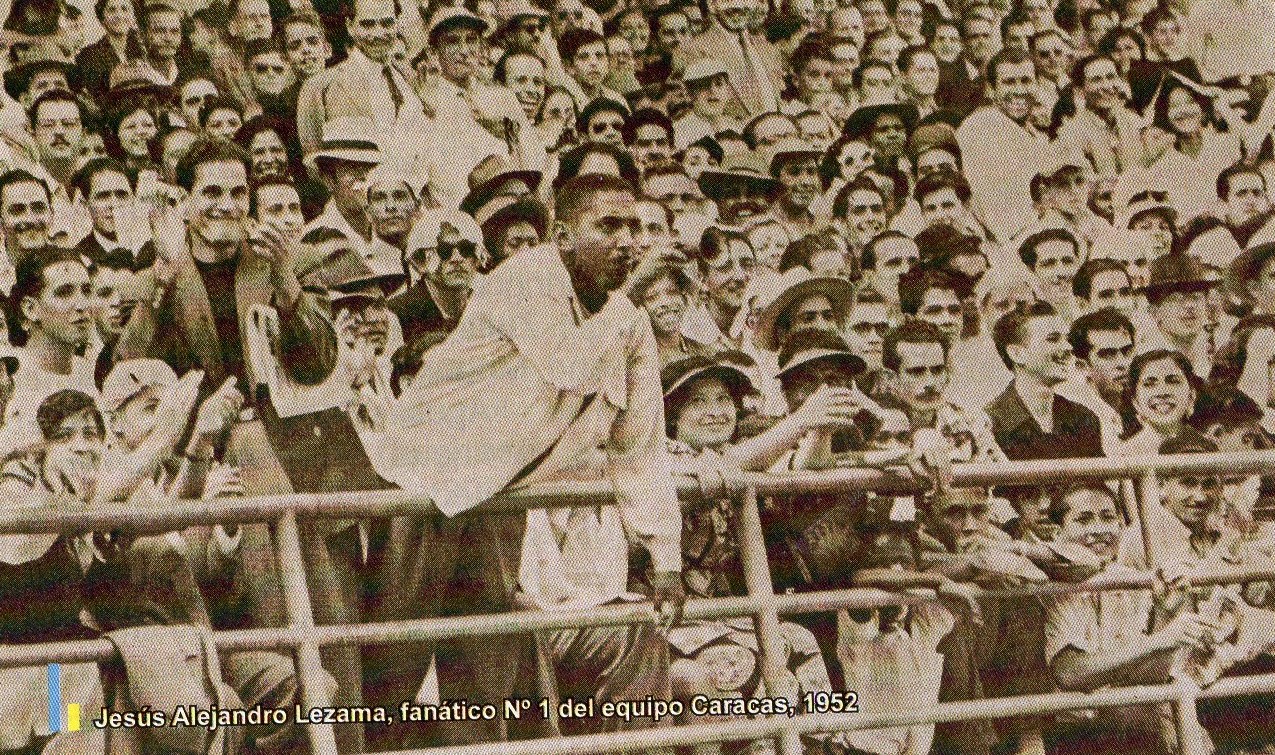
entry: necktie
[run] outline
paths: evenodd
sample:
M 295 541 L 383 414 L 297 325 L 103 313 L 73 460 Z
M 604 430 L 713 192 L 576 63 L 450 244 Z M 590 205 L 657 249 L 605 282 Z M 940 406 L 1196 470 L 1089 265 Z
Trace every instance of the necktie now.
M 778 109 L 777 97 L 768 75 L 759 61 L 749 33 L 745 31 L 738 34 L 745 66 L 743 87 L 749 92 L 750 102 L 745 103 L 753 115 Z
M 397 117 L 402 108 L 404 98 L 401 90 L 395 81 L 392 66 L 386 65 L 382 69 L 389 88 L 390 95 L 394 105 L 395 117 Z

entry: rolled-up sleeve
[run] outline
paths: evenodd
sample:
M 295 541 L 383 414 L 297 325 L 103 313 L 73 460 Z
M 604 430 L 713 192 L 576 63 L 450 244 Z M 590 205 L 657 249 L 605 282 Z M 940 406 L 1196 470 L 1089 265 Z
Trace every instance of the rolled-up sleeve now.
M 663 400 L 658 370 L 659 364 L 654 336 L 649 323 L 644 317 L 637 325 L 629 350 L 627 378 L 627 406 L 616 418 L 606 447 L 610 472 L 627 537 L 632 542 L 640 543 L 650 554 L 654 568 L 660 571 L 681 571 L 681 514 L 667 453 Z

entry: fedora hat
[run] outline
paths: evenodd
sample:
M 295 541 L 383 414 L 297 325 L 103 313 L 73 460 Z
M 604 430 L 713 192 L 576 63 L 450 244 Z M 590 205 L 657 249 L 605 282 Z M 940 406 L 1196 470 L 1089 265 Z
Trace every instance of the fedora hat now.
M 826 360 L 840 365 L 849 370 L 852 376 L 861 374 L 866 368 L 864 360 L 850 352 L 844 340 L 836 334 L 814 330 L 804 330 L 796 333 L 785 345 L 779 356 L 779 370 L 775 376 L 781 379 L 802 367 L 817 362 Z
M 858 108 L 847 118 L 843 131 L 843 136 L 849 139 L 862 139 L 868 136 L 880 116 L 884 114 L 892 114 L 899 118 L 908 134 L 912 133 L 917 123 L 919 116 L 917 108 L 910 103 L 879 103 Z
M 372 284 L 379 286 L 387 294 L 399 287 L 405 278 L 404 274 L 376 274 L 354 249 L 354 245 L 338 230 L 320 226 L 302 236 L 293 264 L 294 271 L 299 281 L 306 287 L 325 289 L 331 295 Z
M 1167 192 L 1148 190 L 1134 194 L 1118 215 L 1116 224 L 1118 228 L 1127 229 L 1142 215 L 1153 213 L 1161 215 L 1172 225 L 1176 225 L 1178 217 L 1177 211 L 1168 201 Z
M 773 200 L 782 190 L 782 185 L 769 174 L 768 167 L 762 159 L 753 152 L 747 151 L 727 156 L 719 167 L 706 169 L 701 173 L 698 184 L 705 196 L 716 201 L 725 188 L 743 183 L 753 187 Z
M 476 30 L 480 35 L 485 34 L 488 29 L 487 22 L 464 7 L 456 6 L 443 8 L 436 12 L 430 20 L 427 37 L 430 46 L 435 46 L 437 42 L 437 35 L 447 28 L 459 26 L 467 26 Z
M 742 352 L 728 350 L 709 356 L 692 356 L 672 362 L 661 371 L 661 382 L 664 399 L 668 398 L 678 390 L 697 378 L 707 375 L 720 378 L 734 396 L 757 391 L 757 389 L 748 371 L 755 367 L 754 361 Z
M 850 282 L 842 278 L 815 275 L 805 268 L 797 266 L 773 278 L 772 289 L 773 296 L 760 309 L 755 327 L 755 342 L 759 347 L 771 351 L 779 350 L 775 332 L 778 322 L 789 309 L 806 298 L 816 295 L 827 296 L 839 318 L 844 316 L 852 306 L 855 290 Z
M 4 89 L 15 101 L 26 91 L 33 77 L 38 73 L 45 70 L 59 70 L 70 80 L 75 67 L 73 62 L 64 55 L 56 45 L 49 43 L 39 45 L 29 53 L 28 57 L 4 74 Z
M 782 167 L 785 162 L 807 158 L 818 160 L 824 155 L 823 151 L 812 146 L 803 139 L 796 137 L 783 138 L 771 148 L 771 157 L 769 163 L 769 172 L 772 177 L 777 177 Z
M 1162 256 L 1154 260 L 1151 265 L 1149 282 L 1144 291 L 1148 297 L 1176 292 L 1187 292 L 1204 291 L 1216 286 L 1219 282 L 1210 276 L 1202 262 L 1190 255 L 1179 253 L 1170 253 Z
M 468 175 L 469 191 L 459 206 L 462 211 L 472 216 L 499 194 L 499 190 L 504 183 L 511 181 L 521 181 L 526 185 L 530 193 L 536 192 L 544 175 L 539 171 L 522 168 L 511 162 L 508 158 L 498 155 L 490 155 L 477 164 Z
M 383 157 L 379 143 L 374 135 L 376 128 L 369 118 L 349 117 L 339 117 L 326 122 L 322 128 L 321 142 L 316 150 L 305 157 L 305 164 L 310 171 L 317 172 L 316 165 L 319 159 L 328 159 L 372 165 L 382 164 Z

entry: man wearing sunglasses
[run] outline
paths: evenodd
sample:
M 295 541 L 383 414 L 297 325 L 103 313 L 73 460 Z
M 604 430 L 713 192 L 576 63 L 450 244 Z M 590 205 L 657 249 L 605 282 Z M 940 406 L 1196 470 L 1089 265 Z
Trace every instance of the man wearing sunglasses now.
M 460 212 L 438 209 L 424 212 L 414 224 L 404 243 L 403 268 L 408 276 L 408 286 L 389 300 L 389 308 L 399 318 L 405 343 L 411 343 L 427 333 L 449 333 L 455 328 L 468 301 L 479 270 L 486 266 L 487 258 L 480 230 L 473 218 Z
M 405 488 L 429 495 L 442 514 L 407 516 L 393 520 L 386 566 L 397 579 L 382 603 L 385 621 L 437 616 L 459 598 L 467 611 L 507 611 L 516 599 L 545 610 L 582 608 L 635 599 L 626 589 L 629 540 L 651 553 L 653 598 L 665 626 L 676 623 L 684 595 L 681 588 L 680 509 L 667 468 L 658 355 L 648 316 L 619 292 L 629 272 L 639 226 L 635 194 L 628 181 L 592 173 L 568 180 L 557 192 L 555 242 L 524 250 L 499 266 L 476 288 L 456 329 L 438 346 L 393 407 L 394 422 L 373 457 L 378 471 Z M 647 625 L 571 630 L 550 633 L 553 659 L 574 673 L 558 675 L 563 694 L 610 700 L 669 696 L 668 643 Z M 441 698 L 493 703 L 511 695 L 513 676 L 528 637 L 511 636 L 496 644 L 483 637 L 456 639 L 437 655 Z M 595 459 L 599 448 L 605 448 L 605 472 L 617 487 L 618 506 L 506 515 L 470 511 L 501 491 L 518 489 Z M 413 698 L 429 665 L 433 644 L 394 646 L 384 678 L 369 686 L 391 705 Z M 465 722 L 443 726 L 443 738 L 452 743 L 499 740 L 506 735 L 500 722 Z M 650 719 L 563 721 L 579 733 L 650 725 Z M 434 253 L 438 258 L 462 250 L 460 230 L 443 221 Z M 395 725 L 390 733 L 410 745 L 420 741 L 413 726 Z

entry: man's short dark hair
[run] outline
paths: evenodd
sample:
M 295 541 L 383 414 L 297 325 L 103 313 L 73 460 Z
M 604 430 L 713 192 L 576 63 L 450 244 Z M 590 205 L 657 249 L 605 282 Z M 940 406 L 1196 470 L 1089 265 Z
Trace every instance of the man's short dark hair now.
M 107 157 L 98 157 L 87 162 L 73 177 L 70 185 L 73 195 L 77 193 L 86 199 L 90 196 L 93 179 L 100 173 L 107 172 L 113 172 L 124 176 L 130 187 L 135 188 L 135 175 L 120 161 Z
M 572 64 L 580 49 L 586 46 L 597 43 L 605 44 L 605 38 L 594 30 L 582 27 L 572 27 L 563 32 L 558 42 L 558 48 L 560 56 L 563 62 L 568 65 Z
M 1177 21 L 1177 17 L 1172 10 L 1162 3 L 1158 3 L 1144 15 L 1139 25 L 1141 30 L 1144 35 L 1149 37 L 1158 24 L 1166 20 Z
M 817 33 L 812 33 L 804 37 L 795 48 L 791 57 L 792 69 L 799 74 L 803 71 L 810 62 L 817 59 L 832 61 L 831 47 L 824 35 Z
M 555 218 L 568 223 L 574 223 L 583 212 L 591 206 L 596 195 L 605 192 L 624 192 L 636 196 L 636 191 L 631 183 L 621 178 L 606 174 L 582 174 L 574 177 L 565 182 L 557 191 L 555 197 Z
M 601 112 L 614 112 L 620 115 L 626 125 L 630 117 L 630 112 L 624 104 L 612 99 L 604 97 L 598 97 L 587 104 L 581 111 L 577 119 L 577 128 L 581 134 L 586 134 L 589 123 L 594 116 Z
M 1041 244 L 1051 241 L 1065 241 L 1071 244 L 1076 255 L 1080 255 L 1080 246 L 1078 240 L 1071 232 L 1061 228 L 1048 228 L 1028 236 L 1019 247 L 1018 251 L 1020 258 L 1028 268 L 1034 270 L 1037 260 L 1037 250 Z
M 1144 38 L 1137 30 L 1121 25 L 1117 25 L 1105 34 L 1098 44 L 1098 51 L 1107 55 L 1113 55 L 1117 44 L 1120 39 L 1127 38 L 1132 39 L 1139 48 L 1142 58 L 1146 58 L 1146 43 Z
M 926 45 L 909 45 L 901 50 L 897 60 L 897 67 L 900 72 L 906 71 L 915 57 L 919 54 L 929 54 L 933 56 L 937 59 L 930 47 Z
M 1113 308 L 1107 307 L 1084 315 L 1076 319 L 1072 324 L 1068 334 L 1068 341 L 1076 357 L 1084 360 L 1088 359 L 1092 346 L 1088 336 L 1093 332 L 1111 332 L 1124 331 L 1133 342 L 1135 335 L 1135 329 L 1129 318 L 1121 312 Z
M 1107 258 L 1096 258 L 1088 260 L 1079 267 L 1072 281 L 1072 292 L 1078 298 L 1088 301 L 1092 294 L 1092 280 L 1104 272 L 1118 272 L 1124 274 L 1127 279 L 1131 279 L 1124 263 L 1118 260 Z
M 151 18 L 162 13 L 172 13 L 177 14 L 179 18 L 183 17 L 182 11 L 172 5 L 164 3 L 156 3 L 143 6 L 138 18 L 139 28 L 148 28 Z
M 245 64 L 250 64 L 253 58 L 264 54 L 273 53 L 284 54 L 279 42 L 273 37 L 270 38 L 250 40 L 244 44 L 244 49 L 243 60 Z
M 193 188 L 199 166 L 206 163 L 221 162 L 239 162 L 247 172 L 250 164 L 250 157 L 242 148 L 232 142 L 217 139 L 199 138 L 178 162 L 175 172 L 178 184 L 189 193 Z
M 501 56 L 495 65 L 493 71 L 493 79 L 496 83 L 507 84 L 507 68 L 509 60 L 519 57 L 524 57 L 532 59 L 544 66 L 544 61 L 538 56 L 532 52 L 516 51 L 508 51 Z
M 198 115 L 198 125 L 202 128 L 206 128 L 208 120 L 214 112 L 225 109 L 234 111 L 240 116 L 241 122 L 243 117 L 243 110 L 241 106 L 228 97 L 222 96 L 215 96 L 204 101 L 200 108 Z
M 101 413 L 92 397 L 80 391 L 71 389 L 62 389 L 42 400 L 36 411 L 36 423 L 45 442 L 54 440 L 63 421 L 70 417 L 86 412 L 92 416 L 99 433 L 105 434 L 104 420 Z
M 1224 169 L 1219 175 L 1216 182 L 1216 189 L 1217 197 L 1224 202 L 1229 200 L 1231 182 L 1237 177 L 1243 175 L 1254 175 L 1258 177 L 1264 191 L 1268 190 L 1264 174 L 1254 165 L 1241 161 Z
M 1007 353 L 1008 345 L 1022 345 L 1028 324 L 1032 319 L 1057 316 L 1057 311 L 1050 303 L 1038 300 L 1024 307 L 1018 307 L 999 318 L 995 324 L 992 333 L 997 352 L 1006 366 L 1012 371 L 1015 365 Z
M 944 189 L 952 189 L 962 204 L 968 203 L 971 196 L 971 189 L 967 180 L 960 172 L 949 169 L 940 169 L 927 174 L 918 180 L 913 192 L 913 197 L 918 203 L 922 203 L 925 197 L 931 194 Z
M 878 184 L 865 175 L 861 174 L 840 189 L 834 199 L 832 207 L 833 218 L 847 218 L 850 208 L 850 196 L 853 192 L 861 190 L 871 191 L 879 196 L 883 204 L 888 206 L 890 199 Z
M 1075 87 L 1083 87 L 1086 80 L 1086 70 L 1089 65 L 1098 61 L 1108 61 L 1115 65 L 1115 61 L 1110 56 L 1100 53 L 1092 53 L 1079 58 L 1072 66 L 1070 73 L 1070 78 Z
M 674 131 L 673 123 L 665 113 L 653 108 L 643 108 L 634 112 L 626 118 L 622 130 L 622 137 L 624 144 L 630 145 L 635 141 L 638 128 L 645 125 L 654 125 L 660 127 L 667 136 L 671 147 L 673 143 Z
M 948 359 L 949 351 L 948 339 L 939 328 L 931 323 L 913 318 L 907 318 L 903 323 L 887 332 L 884 338 L 882 349 L 882 364 L 886 369 L 897 371 L 901 364 L 898 348 L 900 343 L 911 343 L 915 344 L 936 343 L 942 347 L 945 363 Z
M 595 154 L 603 154 L 615 160 L 620 172 L 620 177 L 629 183 L 631 187 L 636 187 L 639 180 L 639 172 L 629 152 L 608 142 L 587 142 L 568 150 L 559 157 L 559 174 L 554 178 L 553 187 L 555 194 L 570 179 L 576 177 L 588 156 Z
M 1105 496 L 1118 504 L 1119 500 L 1116 494 L 1103 481 L 1089 480 L 1081 480 L 1046 489 L 1051 491 L 1048 517 L 1054 524 L 1061 525 L 1070 509 L 1066 502 L 1069 497 L 1080 492 L 1087 492 Z
M 1034 63 L 1033 59 L 1029 53 L 1015 48 L 1003 48 L 990 58 L 986 67 L 986 81 L 989 86 L 994 87 L 997 81 L 996 76 L 999 68 L 1003 65 L 1017 65 L 1026 62 Z M 1015 16 L 1011 15 L 1006 18 L 1007 23 Z M 1004 22 L 1002 27 L 1007 29 Z M 1031 23 L 1028 19 L 1027 23 Z
M 932 289 L 951 290 L 958 299 L 963 298 L 963 294 L 968 293 L 968 285 L 950 271 L 916 265 L 901 275 L 898 282 L 900 309 L 904 314 L 917 315 L 928 291 Z
M 54 102 L 69 102 L 74 104 L 83 126 L 85 118 L 85 110 L 81 102 L 69 91 L 62 89 L 53 89 L 42 94 L 33 102 L 29 110 L 29 121 L 33 131 L 36 127 L 41 107 L 47 103 Z
M 79 252 L 49 245 L 24 255 L 17 261 L 15 272 L 15 283 L 10 293 L 8 301 L 10 309 L 6 317 L 11 342 L 13 346 L 21 347 L 26 345 L 29 333 L 23 322 L 22 307 L 23 301 L 29 297 L 40 297 L 45 284 L 44 269 L 67 261 L 83 265 Z
M 266 175 L 259 180 L 255 180 L 251 183 L 250 190 L 250 215 L 256 217 L 259 208 L 258 201 L 258 195 L 260 190 L 264 188 L 276 186 L 281 186 L 290 188 L 299 193 L 298 187 L 291 177 L 287 175 Z
M 26 170 L 18 169 L 12 169 L 0 175 L 0 203 L 2 203 L 5 189 L 9 186 L 22 183 L 34 183 L 39 185 L 42 189 L 45 195 L 47 201 L 52 202 L 50 190 L 47 184 Z

